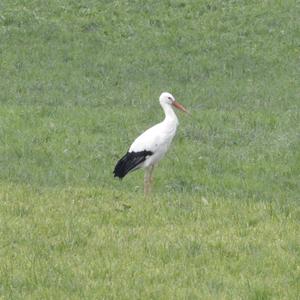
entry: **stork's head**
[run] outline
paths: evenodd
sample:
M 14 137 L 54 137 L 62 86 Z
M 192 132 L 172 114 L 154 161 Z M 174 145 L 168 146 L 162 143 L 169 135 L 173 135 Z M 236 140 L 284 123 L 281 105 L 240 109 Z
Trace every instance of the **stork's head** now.
M 167 92 L 163 92 L 160 96 L 159 100 L 161 105 L 162 105 L 166 104 L 171 105 L 185 112 L 188 112 L 186 108 L 176 101 L 173 95 Z

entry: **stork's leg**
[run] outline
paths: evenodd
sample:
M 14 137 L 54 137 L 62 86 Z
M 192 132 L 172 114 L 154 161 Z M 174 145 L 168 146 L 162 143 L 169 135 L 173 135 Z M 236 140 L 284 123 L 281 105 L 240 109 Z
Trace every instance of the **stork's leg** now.
M 153 184 L 153 175 L 154 165 L 152 165 L 148 168 L 150 168 L 149 173 L 149 193 L 151 193 Z
M 144 181 L 144 194 L 146 197 L 149 193 L 149 172 L 150 172 L 149 168 L 145 168 Z
M 144 183 L 144 195 L 147 196 L 150 194 L 152 186 L 153 178 L 152 174 L 153 174 L 154 165 L 148 166 L 150 167 L 145 168 Z

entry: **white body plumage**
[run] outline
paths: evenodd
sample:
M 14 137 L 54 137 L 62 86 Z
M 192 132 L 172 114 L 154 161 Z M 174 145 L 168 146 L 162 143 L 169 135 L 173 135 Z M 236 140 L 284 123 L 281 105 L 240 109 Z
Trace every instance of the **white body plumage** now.
M 147 130 L 137 138 L 135 140 L 130 147 L 129 152 L 140 152 L 144 150 L 151 151 L 154 155 L 148 155 L 143 163 L 139 166 L 140 168 L 147 167 L 156 163 L 161 160 L 169 148 L 172 141 L 176 133 L 177 127 L 179 123 L 177 118 L 173 110 L 171 109 L 173 114 L 167 115 L 165 119 L 160 123 L 155 125 Z

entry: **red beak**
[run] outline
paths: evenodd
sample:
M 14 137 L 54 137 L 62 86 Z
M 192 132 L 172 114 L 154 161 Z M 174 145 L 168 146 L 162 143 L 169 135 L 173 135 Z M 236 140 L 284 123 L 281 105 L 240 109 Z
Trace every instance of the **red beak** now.
M 184 112 L 188 113 L 188 111 L 184 106 L 179 103 L 175 101 L 173 101 L 172 105 L 178 109 L 183 111 Z

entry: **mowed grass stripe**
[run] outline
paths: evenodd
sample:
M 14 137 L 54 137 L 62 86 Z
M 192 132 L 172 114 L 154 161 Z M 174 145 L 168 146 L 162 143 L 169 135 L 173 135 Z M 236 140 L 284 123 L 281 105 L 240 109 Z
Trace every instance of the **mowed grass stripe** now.
M 24 186 L 4 186 L 1 190 L 2 257 L 1 280 L 4 294 L 10 292 L 14 298 L 33 292 L 40 296 L 47 295 L 47 289 L 52 296 L 85 297 L 151 297 L 155 296 L 171 298 L 180 296 L 226 297 L 247 297 L 251 295 L 260 294 L 270 297 L 296 298 L 299 271 L 297 267 L 299 252 L 297 232 L 299 231 L 299 206 L 282 203 L 229 201 L 224 199 L 204 199 L 188 196 L 184 198 L 173 195 L 148 199 L 131 194 L 122 194 L 96 188 L 82 189 L 35 190 Z

